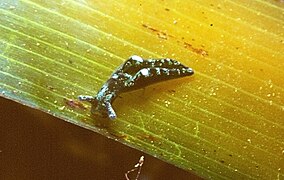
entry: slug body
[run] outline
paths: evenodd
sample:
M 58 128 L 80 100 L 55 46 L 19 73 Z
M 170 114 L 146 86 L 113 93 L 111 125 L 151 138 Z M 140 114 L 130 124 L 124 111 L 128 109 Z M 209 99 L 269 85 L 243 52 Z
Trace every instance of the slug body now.
M 163 81 L 193 75 L 194 71 L 190 68 L 183 65 L 179 62 L 175 60 L 167 58 L 165 59 L 149 59 L 145 60 L 138 56 L 133 55 L 120 66 L 118 68 L 111 76 L 102 87 L 98 92 L 96 96 L 90 96 L 80 95 L 79 100 L 83 101 L 87 101 L 92 104 L 91 113 L 94 115 L 98 115 L 104 117 L 108 117 L 112 120 L 117 117 L 115 112 L 111 105 L 118 95 L 124 92 L 127 92 L 146 87 L 146 86 Z

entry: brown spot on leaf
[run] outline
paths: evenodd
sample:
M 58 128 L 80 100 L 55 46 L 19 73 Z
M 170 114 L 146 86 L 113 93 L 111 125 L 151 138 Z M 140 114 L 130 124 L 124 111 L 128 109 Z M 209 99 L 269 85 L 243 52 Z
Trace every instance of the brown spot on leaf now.
M 65 99 L 63 99 L 65 104 L 69 107 L 73 109 L 80 109 L 84 110 L 87 109 L 80 101 L 71 99 L 63 98 Z
M 196 48 L 194 47 L 190 44 L 186 42 L 184 42 L 184 47 L 187 49 L 191 50 L 193 52 L 203 56 L 208 56 L 208 52 L 205 50 L 201 48 Z
M 117 139 L 127 139 L 127 135 L 116 132 L 111 132 L 109 133 Z
M 145 24 L 142 24 L 143 27 L 155 33 L 160 39 L 164 39 L 167 40 L 169 36 L 170 37 L 174 37 L 170 35 L 165 32 L 164 32 L 153 27 Z
M 157 141 L 157 138 L 152 135 L 148 134 L 142 134 L 138 135 L 138 138 L 141 139 L 148 140 L 152 142 Z
M 157 35 L 160 39 L 163 39 L 167 40 L 168 38 L 169 37 L 174 38 L 178 44 L 183 45 L 184 48 L 188 49 L 193 52 L 203 56 L 208 56 L 208 52 L 207 51 L 203 49 L 204 47 L 203 45 L 202 48 L 198 48 L 194 47 L 189 43 L 184 41 L 185 38 L 184 37 L 178 38 L 163 31 L 157 29 L 151 26 L 146 24 L 142 24 L 143 27 L 151 31 Z M 193 39 L 192 39 L 193 41 L 195 40 Z

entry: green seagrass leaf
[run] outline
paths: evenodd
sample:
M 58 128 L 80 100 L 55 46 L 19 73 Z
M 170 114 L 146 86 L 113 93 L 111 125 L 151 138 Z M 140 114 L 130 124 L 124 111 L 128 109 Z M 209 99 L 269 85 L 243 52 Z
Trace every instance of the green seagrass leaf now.
M 1 0 L 0 5 L 0 91 L 4 97 L 46 112 L 72 123 L 97 132 L 166 161 L 205 178 L 220 179 L 283 179 L 284 127 L 284 60 L 284 10 L 281 1 L 264 0 L 250 1 L 241 0 L 231 1 L 171 1 L 147 0 L 143 1 L 109 0 L 100 1 L 38 0 Z M 126 59 L 134 53 L 146 59 L 165 57 L 176 59 L 194 69 L 194 76 L 153 85 L 142 90 L 123 94 L 113 104 L 119 118 L 113 122 L 107 120 L 108 126 L 102 127 L 99 121 L 90 117 L 90 105 L 76 101 L 79 94 L 94 95 L 115 69 Z

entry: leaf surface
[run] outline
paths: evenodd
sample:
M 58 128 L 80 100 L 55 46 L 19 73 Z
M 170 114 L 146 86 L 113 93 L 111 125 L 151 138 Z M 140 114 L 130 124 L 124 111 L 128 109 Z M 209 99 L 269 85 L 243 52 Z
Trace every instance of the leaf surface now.
M 33 0 L 9 1 L 5 0 L 0 2 L 0 90 L 5 97 L 44 111 L 70 122 L 102 134 L 173 164 L 186 170 L 192 171 L 202 177 L 216 179 L 284 179 L 283 169 L 284 137 L 284 78 L 284 37 L 283 33 L 284 21 L 284 5 L 279 1 L 213 1 L 152 1 L 130 2 L 125 0 L 119 1 L 77 1 Z M 178 60 L 194 69 L 196 74 L 191 77 L 170 81 L 147 87 L 143 90 L 123 94 L 113 104 L 119 118 L 105 126 L 89 115 L 90 104 L 80 104 L 76 99 L 79 94 L 94 95 L 117 67 L 133 54 L 148 58 L 168 57 Z

